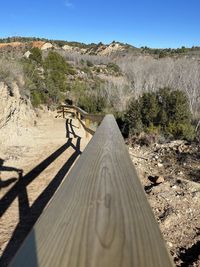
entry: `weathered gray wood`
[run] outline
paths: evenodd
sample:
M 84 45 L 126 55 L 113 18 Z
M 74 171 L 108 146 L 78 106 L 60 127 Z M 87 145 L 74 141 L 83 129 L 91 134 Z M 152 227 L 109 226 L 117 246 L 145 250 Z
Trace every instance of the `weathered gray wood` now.
M 10 266 L 19 267 L 31 266 L 54 267 L 143 267 L 168 267 L 173 266 L 160 232 L 137 175 L 129 156 L 121 135 L 113 116 L 107 115 L 81 156 L 56 193 L 54 197 L 36 224 L 14 259 Z

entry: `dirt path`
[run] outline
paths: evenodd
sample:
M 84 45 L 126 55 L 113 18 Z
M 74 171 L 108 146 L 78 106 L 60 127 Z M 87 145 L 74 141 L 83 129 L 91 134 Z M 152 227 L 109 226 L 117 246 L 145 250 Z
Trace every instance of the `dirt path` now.
M 1 258 L 0 262 L 0 266 L 6 266 L 38 218 L 69 171 L 71 167 L 84 149 L 90 139 L 85 137 L 85 133 L 83 128 L 79 126 L 77 121 L 71 118 L 66 119 L 56 118 L 51 114 L 41 116 L 43 117 L 38 121 L 38 125 L 32 129 L 32 139 L 23 136 L 17 140 L 16 144 L 9 147 L 1 147 L 0 158 L 0 171 L 0 215 L 2 216 L 0 222 L 0 254 Z

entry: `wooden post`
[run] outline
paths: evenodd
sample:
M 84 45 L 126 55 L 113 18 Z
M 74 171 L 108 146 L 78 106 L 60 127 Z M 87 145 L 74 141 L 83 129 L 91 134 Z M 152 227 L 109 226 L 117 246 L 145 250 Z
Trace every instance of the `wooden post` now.
M 78 126 L 80 129 L 81 126 L 81 122 L 80 124 L 81 119 L 81 115 L 78 111 Z
M 90 127 L 90 119 L 86 118 L 85 121 L 85 127 L 88 128 Z M 86 131 L 86 138 L 90 137 L 89 136 L 89 134 L 87 130 Z
M 63 116 L 64 119 L 65 117 L 64 107 L 64 105 L 62 108 Z

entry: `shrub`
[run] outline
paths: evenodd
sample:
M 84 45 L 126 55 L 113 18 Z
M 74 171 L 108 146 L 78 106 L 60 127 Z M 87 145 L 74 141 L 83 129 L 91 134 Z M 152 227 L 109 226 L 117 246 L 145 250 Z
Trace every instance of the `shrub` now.
M 79 99 L 78 102 L 78 106 L 79 106 L 87 112 L 90 113 L 95 113 L 96 109 L 96 106 L 94 100 L 92 96 L 88 95 L 84 94 L 86 95 L 82 95 Z
M 19 85 L 20 83 L 21 77 L 22 79 L 24 75 L 23 68 L 18 60 L 10 60 L 8 59 L 0 58 L 0 80 L 5 82 L 9 84 L 13 82 L 13 81 L 17 81 Z
M 34 107 L 38 107 L 41 103 L 42 105 L 42 101 L 40 92 L 34 90 L 34 91 L 31 92 L 31 102 Z
M 93 67 L 94 66 L 92 62 L 88 60 L 87 59 L 86 63 L 88 67 Z
M 30 51 L 31 54 L 30 54 L 29 58 L 39 64 L 42 64 L 42 51 L 38 48 L 32 48 Z
M 171 91 L 170 96 L 168 100 L 168 111 L 167 109 L 169 120 L 176 123 L 189 123 L 191 120 L 191 113 L 190 111 L 187 97 L 185 93 L 181 91 L 175 90 L 177 91 Z
M 144 93 L 140 99 L 139 101 L 140 101 L 139 105 L 141 106 L 141 110 L 142 120 L 143 124 L 148 127 L 151 125 L 149 124 L 156 124 L 159 109 L 158 108 L 158 103 L 156 98 L 156 94 L 154 93 Z
M 114 72 L 119 73 L 120 72 L 120 68 L 117 64 L 113 63 L 108 63 L 107 66 L 108 69 Z
M 86 91 L 86 92 L 81 95 L 78 101 L 78 106 L 79 106 L 83 109 L 89 113 L 95 113 L 102 112 L 103 110 L 106 106 L 106 99 L 104 97 L 96 95 Z
M 67 70 L 67 74 L 74 75 L 76 74 L 76 70 L 71 67 L 68 67 Z
M 194 129 L 191 123 L 191 115 L 189 107 L 188 100 L 185 93 L 177 90 L 173 91 L 168 88 L 163 88 L 165 89 L 161 89 L 155 93 L 144 93 L 138 100 L 132 99 L 129 105 L 126 114 L 127 122 L 129 126 L 131 134 L 137 134 L 145 130 L 149 134 L 153 134 L 157 135 L 162 134 L 169 137 L 184 139 L 190 140 L 194 138 Z
M 124 138 L 128 138 L 129 134 L 129 125 L 127 121 L 127 119 L 124 113 L 120 112 L 117 112 L 113 115 L 115 115 L 115 118 L 119 128 Z
M 179 123 L 173 122 L 175 123 L 170 122 L 168 125 L 167 130 L 166 132 L 170 134 L 175 138 L 177 139 L 177 138 L 181 139 L 192 140 L 194 139 L 194 127 L 189 123 Z
M 140 99 L 132 99 L 129 104 L 129 106 L 126 115 L 125 115 L 127 123 L 129 126 L 130 134 L 136 134 L 142 131 L 143 129 L 142 117 L 141 110 L 141 104 L 139 100 Z
M 57 53 L 53 51 L 50 51 L 47 57 L 44 62 L 45 74 L 45 81 L 49 94 L 50 98 L 54 101 L 52 102 L 58 103 L 61 98 L 61 92 L 67 91 L 66 90 L 66 73 L 68 69 L 68 66 L 64 58 Z
M 44 66 L 46 70 L 52 70 L 50 71 L 54 70 L 59 71 L 63 73 L 65 73 L 67 72 L 67 68 L 68 66 L 66 62 L 62 56 L 56 52 L 52 51 L 50 51 L 44 62 Z

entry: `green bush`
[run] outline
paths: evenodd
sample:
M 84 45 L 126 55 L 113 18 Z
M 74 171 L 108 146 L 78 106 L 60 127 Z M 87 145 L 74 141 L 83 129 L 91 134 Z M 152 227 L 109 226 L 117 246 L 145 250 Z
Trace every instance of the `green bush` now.
M 106 106 L 106 99 L 103 97 L 86 92 L 85 93 L 81 95 L 78 101 L 78 106 L 79 106 L 83 109 L 89 113 L 98 113 L 103 111 Z
M 56 52 L 52 51 L 51 50 L 48 54 L 48 55 L 44 61 L 44 66 L 46 70 L 52 70 L 50 71 L 54 70 L 59 71 L 66 74 L 68 65 L 65 60 L 61 55 Z
M 155 126 L 155 125 L 151 123 L 149 126 L 149 127 L 146 128 L 146 132 L 149 134 L 159 135 L 161 131 L 161 126 L 159 125 L 160 126 Z
M 32 90 L 30 93 L 31 102 L 34 107 L 37 107 L 42 104 L 49 104 L 49 97 L 44 91 L 40 91 L 36 89 L 37 90 Z
M 145 126 L 149 127 L 151 123 L 152 124 L 156 124 L 158 114 L 159 110 L 157 98 L 155 93 L 144 93 L 140 99 L 139 101 L 139 105 L 142 107 L 141 110 L 142 121 Z
M 88 67 L 93 67 L 94 65 L 91 61 L 87 60 L 86 63 Z
M 66 74 L 69 69 L 68 65 L 62 56 L 60 56 L 57 52 L 51 51 L 50 51 L 47 57 L 44 62 L 45 76 L 45 82 L 49 93 L 49 97 L 51 98 L 54 103 L 58 103 L 60 101 L 61 97 L 61 92 L 67 91 L 66 90 Z
M 129 129 L 130 134 L 136 134 L 142 131 L 143 129 L 142 116 L 141 111 L 141 104 L 139 99 L 137 99 L 137 100 L 133 98 L 130 102 L 129 105 L 126 115 L 125 114 L 127 124 Z
M 170 122 L 168 125 L 167 130 L 166 132 L 170 134 L 175 138 L 190 140 L 193 140 L 195 135 L 194 132 L 194 127 L 189 123 L 182 123 Z
M 129 128 L 130 134 L 138 134 L 144 130 L 145 132 L 158 135 L 163 134 L 166 136 L 170 137 L 190 140 L 194 138 L 194 129 L 191 123 L 191 113 L 189 107 L 187 96 L 184 92 L 177 90 L 173 91 L 168 88 L 163 88 L 165 89 L 161 89 L 155 93 L 144 93 L 138 100 L 132 99 L 128 107 L 126 115 L 127 121 Z
M 71 67 L 68 67 L 67 70 L 67 74 L 74 75 L 76 74 L 76 70 Z
M 32 48 L 30 51 L 31 54 L 30 54 L 29 58 L 39 64 L 42 64 L 42 51 L 38 48 Z
M 32 96 L 33 93 L 33 96 L 31 98 L 32 103 L 35 107 L 35 103 L 39 102 L 37 100 L 35 101 L 34 99 L 39 97 L 34 95 L 33 91 L 41 92 L 41 94 L 43 93 L 45 88 L 45 84 L 44 80 L 41 75 L 36 62 L 31 61 L 33 60 L 27 59 L 23 59 L 21 62 L 22 65 L 24 70 L 25 85 L 25 89 L 29 91 Z M 40 102 L 39 104 L 41 104 Z M 42 102 L 42 99 L 41 100 Z
M 120 72 L 120 68 L 117 64 L 113 63 L 108 63 L 107 66 L 108 69 L 114 72 L 119 73 Z
M 41 103 L 42 105 L 42 100 L 40 92 L 34 90 L 34 91 L 31 92 L 31 102 L 34 107 L 38 107 Z
M 127 121 L 126 114 L 125 116 L 124 112 L 115 112 L 114 115 L 119 128 L 124 138 L 128 138 L 129 134 L 129 125 Z

